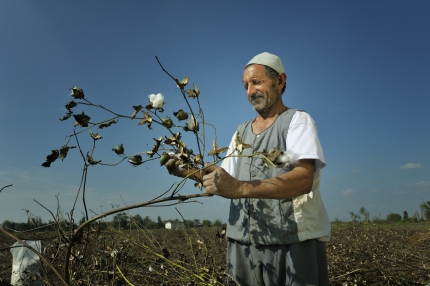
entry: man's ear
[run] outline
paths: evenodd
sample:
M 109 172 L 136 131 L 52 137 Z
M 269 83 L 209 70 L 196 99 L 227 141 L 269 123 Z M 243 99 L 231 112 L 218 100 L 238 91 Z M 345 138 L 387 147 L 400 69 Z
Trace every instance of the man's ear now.
M 286 81 L 287 75 L 284 73 L 282 73 L 278 75 L 277 80 L 277 88 L 280 92 L 282 90 L 286 83 Z

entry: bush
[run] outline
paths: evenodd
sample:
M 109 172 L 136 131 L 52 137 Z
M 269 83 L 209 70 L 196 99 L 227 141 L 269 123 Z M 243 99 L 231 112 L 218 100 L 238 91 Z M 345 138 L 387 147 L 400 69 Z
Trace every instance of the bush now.
M 387 216 L 386 220 L 389 222 L 396 222 L 401 221 L 402 218 L 400 214 L 393 213 L 389 213 Z

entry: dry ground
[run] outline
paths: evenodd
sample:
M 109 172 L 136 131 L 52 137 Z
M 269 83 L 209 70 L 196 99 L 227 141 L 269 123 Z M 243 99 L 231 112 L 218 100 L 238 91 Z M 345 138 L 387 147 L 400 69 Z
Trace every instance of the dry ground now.
M 127 285 L 127 281 L 135 285 L 197 285 L 201 282 L 222 285 L 224 280 L 226 241 L 215 236 L 218 229 L 212 228 L 199 228 L 201 229 L 178 230 L 127 231 L 119 232 L 112 229 L 90 234 L 77 245 L 75 258 L 70 261 L 77 270 L 74 275 L 76 285 Z M 345 223 L 333 226 L 332 239 L 327 245 L 330 279 L 331 285 L 426 285 L 430 283 L 430 223 L 414 224 L 410 223 L 383 225 Z M 0 233 L 0 285 L 9 285 L 11 270 L 12 257 L 8 248 L 14 241 Z M 37 236 L 51 237 L 42 241 L 42 246 L 46 247 L 45 256 L 51 259 L 61 272 L 63 263 L 61 248 L 55 242 L 52 234 L 38 233 Z M 49 276 L 55 285 L 60 285 L 55 276 L 48 270 Z M 31 235 L 21 234 L 17 237 L 31 239 Z

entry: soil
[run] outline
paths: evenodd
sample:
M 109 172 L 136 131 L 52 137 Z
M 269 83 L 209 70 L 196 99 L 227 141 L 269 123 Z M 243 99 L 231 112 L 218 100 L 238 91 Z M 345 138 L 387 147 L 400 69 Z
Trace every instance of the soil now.
M 134 285 L 206 285 L 210 283 L 216 285 L 225 285 L 225 262 L 226 240 L 215 235 L 221 230 L 216 228 L 197 228 L 199 229 L 145 230 L 119 231 L 111 229 L 99 231 L 95 230 L 89 231 L 78 241 L 70 259 L 70 266 L 75 270 L 70 276 L 74 285 L 126 285 L 130 283 Z M 430 223 L 381 225 L 344 223 L 340 225 L 333 225 L 332 239 L 327 245 L 330 285 L 426 285 L 430 283 Z M 31 239 L 35 237 L 45 237 L 42 241 L 45 256 L 61 273 L 64 262 L 65 248 L 52 233 L 39 233 L 30 235 L 16 235 L 20 238 Z M 9 248 L 15 241 L 0 232 L 0 285 L 10 285 L 12 258 Z M 42 274 L 44 285 L 61 285 L 60 281 L 45 264 L 46 274 Z

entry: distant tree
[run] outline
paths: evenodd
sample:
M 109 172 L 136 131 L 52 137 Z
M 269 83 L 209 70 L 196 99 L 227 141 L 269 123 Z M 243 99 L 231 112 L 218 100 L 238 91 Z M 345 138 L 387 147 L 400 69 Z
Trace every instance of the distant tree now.
M 120 213 L 117 213 L 113 218 L 113 222 L 115 227 L 118 227 L 118 229 L 126 229 L 128 225 L 128 215 L 124 212 Z
M 202 226 L 205 227 L 211 227 L 212 226 L 212 222 L 209 220 L 203 220 L 202 222 Z
M 157 225 L 156 225 L 158 229 L 164 228 L 164 222 L 162 221 L 160 216 L 158 216 L 157 219 Z
M 430 220 L 430 201 L 424 201 L 420 204 L 421 214 L 422 218 L 426 220 Z
M 222 225 L 222 221 L 218 219 L 216 219 L 212 224 L 212 226 L 217 227 L 221 227 Z
M 361 207 L 359 211 L 359 212 L 363 217 L 365 222 L 366 221 L 370 221 L 370 213 L 363 207 Z
M 195 227 L 194 222 L 193 220 L 186 220 L 184 221 L 186 226 L 187 227 L 191 228 Z
M 393 213 L 389 213 L 387 216 L 386 220 L 389 222 L 396 222 L 401 221 L 402 218 L 400 214 Z
M 143 228 L 149 229 L 154 228 L 155 228 L 154 225 L 155 224 L 153 220 L 148 216 L 145 216 L 143 219 L 142 224 Z
M 351 221 L 355 222 L 360 221 L 361 221 L 361 219 L 360 215 L 356 214 L 352 212 L 350 212 Z
M 132 228 L 136 228 L 143 227 L 143 218 L 138 214 L 137 214 L 132 217 L 131 225 L 132 223 Z
M 421 221 L 421 217 L 418 211 L 416 211 L 412 217 L 414 222 L 419 222 Z
M 403 213 L 403 220 L 406 220 L 404 221 L 408 220 L 408 213 L 409 212 L 405 211 Z
M 201 225 L 201 223 L 199 219 L 194 219 L 193 223 L 194 221 L 194 227 L 200 227 Z

